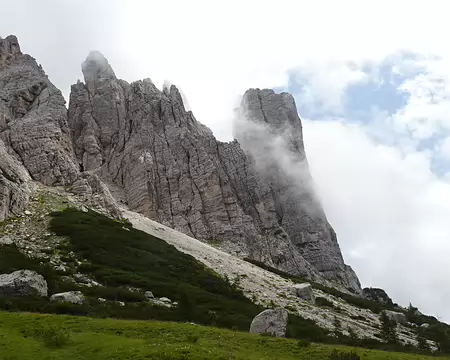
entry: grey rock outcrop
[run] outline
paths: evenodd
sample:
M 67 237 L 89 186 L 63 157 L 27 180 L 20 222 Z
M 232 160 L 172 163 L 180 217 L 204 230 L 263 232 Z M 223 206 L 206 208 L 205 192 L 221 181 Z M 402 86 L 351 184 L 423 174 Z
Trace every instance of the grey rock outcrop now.
M 311 285 L 308 283 L 303 283 L 301 284 L 296 284 L 292 286 L 292 290 L 293 294 L 300 298 L 313 304 L 315 303 L 315 298 Z
M 14 243 L 10 236 L 6 235 L 0 238 L 0 245 L 12 245 Z
M 373 300 L 385 305 L 394 306 L 394 304 L 392 300 L 383 289 L 377 288 L 364 288 L 363 290 L 363 294 L 366 299 Z
M 277 337 L 285 337 L 288 319 L 288 312 L 284 309 L 269 309 L 263 311 L 254 318 L 251 324 L 249 332 L 252 333 L 262 334 L 267 333 Z
M 400 324 L 406 324 L 408 321 L 406 316 L 404 313 L 387 310 L 383 310 L 383 311 L 389 319 L 394 321 Z
M 74 154 L 70 132 L 67 121 L 67 111 L 62 93 L 50 81 L 41 66 L 31 56 L 22 53 L 16 36 L 9 36 L 4 39 L 0 38 L 0 219 L 22 211 L 28 201 L 29 190 L 27 181 L 32 179 L 48 186 L 63 186 L 80 195 L 91 197 L 96 194 L 100 202 L 116 215 L 119 213 L 109 192 L 95 174 L 80 173 Z
M 129 84 L 117 78 L 107 60 L 99 52 L 92 52 L 81 66 L 86 83 L 79 82 L 71 88 L 68 118 L 76 157 L 81 169 L 98 175 L 109 187 L 114 196 L 131 209 L 196 238 L 204 240 L 219 240 L 230 252 L 258 260 L 293 274 L 297 274 L 319 281 L 324 278 L 360 294 L 360 283 L 351 268 L 344 264 L 334 231 L 328 223 L 321 207 L 315 196 L 304 153 L 301 126 L 292 97 L 287 94 L 277 95 L 270 91 L 252 90 L 245 95 L 236 126 L 236 140 L 229 143 L 218 142 L 209 129 L 196 121 L 192 113 L 185 110 L 181 95 L 175 86 L 166 87 L 161 91 L 148 79 Z M 252 126 L 264 119 L 271 121 L 271 137 L 276 140 L 271 151 L 287 139 L 278 137 L 289 134 L 287 151 L 300 178 L 286 172 L 273 155 L 269 165 L 262 163 L 258 153 L 267 149 L 261 147 L 261 131 L 259 139 L 249 137 L 248 124 Z M 255 93 L 265 99 L 257 104 L 252 100 Z
M 22 53 L 17 39 L 14 35 L 0 40 L 0 100 L 0 134 L 7 147 L 9 153 L 17 157 L 23 164 L 34 179 L 46 185 L 67 185 L 76 180 L 78 171 L 72 156 L 72 148 L 70 134 L 67 122 L 67 112 L 62 94 L 50 81 L 40 65 L 30 56 Z
M 234 134 L 244 150 L 254 161 L 256 171 L 261 184 L 260 188 L 266 207 L 279 225 L 288 234 L 293 247 L 293 256 L 300 255 L 318 271 L 322 277 L 345 284 L 348 288 L 360 290 L 360 284 L 353 270 L 344 263 L 335 232 L 327 220 L 322 207 L 316 195 L 304 148 L 302 126 L 293 97 L 287 93 L 276 94 L 273 90 L 250 89 L 243 96 L 241 107 L 237 113 L 234 129 Z
M 85 298 L 82 292 L 80 291 L 71 291 L 67 292 L 54 294 L 50 297 L 50 301 L 61 302 L 67 302 L 75 304 L 82 304 L 85 302 Z
M 43 276 L 39 274 L 34 271 L 28 270 L 21 270 L 8 274 L 0 274 L 0 295 L 15 296 L 30 296 L 34 295 L 41 296 L 47 296 L 48 290 L 47 284 Z

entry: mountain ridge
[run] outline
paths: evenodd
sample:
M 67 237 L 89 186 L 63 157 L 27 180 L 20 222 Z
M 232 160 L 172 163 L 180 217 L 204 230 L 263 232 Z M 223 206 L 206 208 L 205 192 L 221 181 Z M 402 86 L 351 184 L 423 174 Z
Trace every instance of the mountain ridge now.
M 28 172 L 33 180 L 49 186 L 62 186 L 77 194 L 96 199 L 116 215 L 120 214 L 118 202 L 122 202 L 132 209 L 197 239 L 220 241 L 227 250 L 242 257 L 247 256 L 293 274 L 305 276 L 316 281 L 330 281 L 341 288 L 360 294 L 362 290 L 356 274 L 344 261 L 336 237 L 314 192 L 303 146 L 301 123 L 292 96 L 286 93 L 276 94 L 271 90 L 250 89 L 244 95 L 238 117 L 235 121 L 235 141 L 224 143 L 216 140 L 211 130 L 196 120 L 192 112 L 185 110 L 181 94 L 175 86 L 166 87 L 161 91 L 148 79 L 129 83 L 116 77 L 110 64 L 100 52 L 91 52 L 81 66 L 85 80 L 72 85 L 67 111 L 60 91 L 55 87 L 32 57 L 22 53 L 16 37 L 10 36 L 0 40 L 0 85 L 2 84 L 0 112 L 4 125 L 0 134 L 9 155 L 18 165 L 17 172 Z M 288 155 L 290 168 L 302 169 L 300 186 L 298 175 L 286 172 L 286 167 L 275 154 L 281 149 Z M 269 127 L 254 131 L 262 123 Z

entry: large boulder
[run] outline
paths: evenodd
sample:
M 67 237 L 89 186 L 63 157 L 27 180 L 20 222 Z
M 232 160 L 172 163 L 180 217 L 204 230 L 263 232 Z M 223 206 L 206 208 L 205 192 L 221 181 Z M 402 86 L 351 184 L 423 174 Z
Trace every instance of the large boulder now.
M 404 313 L 386 310 L 383 311 L 389 319 L 394 321 L 397 323 L 402 324 L 406 324 L 408 321 L 406 316 Z
M 82 304 L 85 302 L 85 298 L 81 291 L 71 291 L 70 292 L 58 293 L 51 296 L 50 299 L 51 301 L 64 302 L 69 302 L 75 304 Z
M 262 312 L 255 317 L 252 322 L 250 328 L 250 333 L 256 333 L 260 334 L 265 333 L 269 333 L 277 337 L 284 337 L 286 333 L 287 324 L 288 320 L 288 312 L 284 309 L 269 309 Z
M 48 290 L 47 283 L 43 276 L 34 271 L 28 270 L 21 270 L 8 274 L 0 274 L 0 295 L 15 296 L 30 296 L 34 295 L 41 296 L 47 296 Z
M 144 295 L 145 297 L 145 298 L 149 299 L 153 299 L 154 297 L 153 293 L 151 292 L 153 291 L 145 291 Z
M 12 245 L 14 243 L 12 239 L 9 236 L 5 235 L 0 238 L 0 245 Z
M 315 303 L 315 299 L 311 285 L 308 283 L 303 283 L 299 284 L 295 284 L 292 288 L 292 292 L 298 297 L 305 301 L 307 301 L 313 304 Z

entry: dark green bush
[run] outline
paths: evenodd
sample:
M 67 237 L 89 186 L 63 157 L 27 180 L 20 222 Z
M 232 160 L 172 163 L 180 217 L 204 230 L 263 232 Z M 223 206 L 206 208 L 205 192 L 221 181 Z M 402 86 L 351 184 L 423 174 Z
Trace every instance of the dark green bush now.
M 329 359 L 332 360 L 360 360 L 360 356 L 355 352 L 354 351 L 350 352 L 339 351 L 335 349 L 334 349 L 330 355 Z
M 382 338 L 383 339 L 387 342 L 391 344 L 395 344 L 399 342 L 398 337 L 396 332 L 397 324 L 396 322 L 388 317 L 385 312 L 383 312 L 380 317 L 381 325 L 381 332 L 380 334 Z
M 300 348 L 305 348 L 310 346 L 311 345 L 311 341 L 307 339 L 301 339 L 297 341 L 297 347 Z
M 146 299 L 143 293 L 131 291 L 127 289 L 123 288 L 113 287 L 108 287 L 99 286 L 93 287 L 83 289 L 83 292 L 85 295 L 99 298 L 102 298 L 113 301 L 134 302 L 138 302 L 145 301 Z

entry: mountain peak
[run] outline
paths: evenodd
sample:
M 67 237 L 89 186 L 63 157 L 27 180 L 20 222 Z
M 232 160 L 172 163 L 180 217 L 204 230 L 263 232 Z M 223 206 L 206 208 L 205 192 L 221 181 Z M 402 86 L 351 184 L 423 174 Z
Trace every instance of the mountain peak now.
M 0 37 L 0 66 L 6 65 L 10 63 L 15 57 L 15 55 L 17 55 L 21 54 L 21 51 L 19 43 L 17 37 L 13 35 L 9 35 L 4 39 Z
M 115 80 L 116 78 L 115 74 L 113 70 L 108 61 L 101 52 L 97 51 L 91 51 L 84 62 L 82 64 L 82 71 L 84 76 L 85 82 L 91 92 L 95 91 L 98 82 L 102 82 L 106 81 Z
M 4 39 L 0 37 L 0 54 L 9 54 L 13 55 L 22 53 L 21 52 L 20 47 L 17 37 L 14 35 L 9 35 Z

